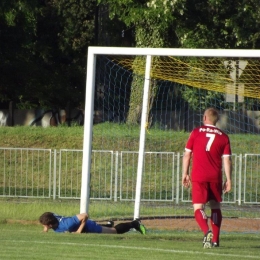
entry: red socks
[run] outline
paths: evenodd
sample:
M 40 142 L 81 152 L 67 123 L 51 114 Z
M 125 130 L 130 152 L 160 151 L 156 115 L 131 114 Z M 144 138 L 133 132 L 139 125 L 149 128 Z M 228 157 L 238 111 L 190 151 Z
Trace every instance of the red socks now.
M 203 209 L 197 209 L 194 213 L 196 222 L 197 222 L 200 228 L 203 232 L 206 236 L 206 234 L 209 230 L 209 228 L 207 220 L 207 216 Z
M 222 214 L 220 209 L 212 209 L 211 212 L 211 224 L 212 228 L 213 238 L 212 242 L 215 242 L 219 244 L 219 239 L 220 231 L 222 220 Z M 207 216 L 203 209 L 197 209 L 194 214 L 195 215 L 195 219 L 198 224 L 200 228 L 203 232 L 205 235 L 209 230 L 209 228 L 207 220 Z
M 220 226 L 221 228 L 222 218 L 222 214 L 220 209 L 212 209 L 211 212 L 211 223 L 213 235 L 213 239 L 212 242 L 215 242 L 219 244 Z

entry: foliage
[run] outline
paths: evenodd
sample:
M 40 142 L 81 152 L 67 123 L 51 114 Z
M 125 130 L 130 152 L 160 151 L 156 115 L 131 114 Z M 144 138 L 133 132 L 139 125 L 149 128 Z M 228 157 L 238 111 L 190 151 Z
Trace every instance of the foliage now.
M 12 95 L 16 97 L 20 95 L 21 82 L 20 77 L 23 72 L 19 71 L 19 67 L 23 68 L 24 63 L 30 62 L 28 56 L 33 46 L 32 41 L 36 34 L 36 26 L 38 4 L 34 1 L 27 0 L 27 1 L 5 0 L 0 3 L 0 23 L 1 27 L 0 42 L 0 58 L 1 62 L 0 67 L 0 75 L 1 79 L 0 92 L 0 101 L 9 100 Z M 15 84 L 17 88 L 13 88 Z
M 17 1 L 13 0 L 11 1 L 2 1 L 0 7 L 0 22 L 1 26 L 0 45 L 0 57 L 3 62 L 0 66 L 1 84 L 1 101 L 8 101 L 12 100 L 21 104 L 23 108 L 30 108 L 36 105 L 43 107 L 65 107 L 69 101 L 72 106 L 80 106 L 82 102 L 82 98 L 85 85 L 85 75 L 86 53 L 87 47 L 94 38 L 94 19 L 95 1 L 91 0 L 87 1 L 56 0 L 40 1 L 25 0 Z
M 184 9 L 184 0 L 167 0 L 163 1 L 159 0 L 152 0 L 148 1 L 144 0 L 140 1 L 134 0 L 124 0 L 120 1 L 106 0 L 99 0 L 99 4 L 109 5 L 109 14 L 111 19 L 118 19 L 123 22 L 128 28 L 134 27 L 135 33 L 135 41 L 137 47 L 163 47 L 170 46 L 171 42 L 175 41 L 174 36 L 172 29 L 172 23 L 175 23 L 176 21 L 177 14 L 182 14 Z
M 168 46 L 171 38 L 169 32 L 171 23 L 175 20 L 172 14 L 177 6 L 181 6 L 182 0 L 148 1 L 137 1 L 127 0 L 121 1 L 105 0 L 98 3 L 109 4 L 109 12 L 111 19 L 116 18 L 124 22 L 129 27 L 134 27 L 135 33 L 135 43 L 137 47 L 164 47 Z M 143 83 L 145 81 L 134 74 L 131 92 L 129 110 L 127 121 L 128 124 L 137 124 L 140 120 L 142 105 Z M 154 95 L 151 95 L 150 100 L 150 105 L 152 108 L 152 104 Z M 142 62 L 140 58 L 136 58 L 135 63 Z M 158 91 L 154 85 L 152 92 L 156 93 Z
M 221 93 L 210 91 L 185 87 L 185 86 L 181 88 L 182 96 L 182 98 L 189 104 L 189 108 L 193 110 L 199 109 L 204 110 L 214 104 L 215 107 L 222 110 L 224 107 L 225 102 L 224 101 L 224 95 Z M 201 98 L 199 99 L 196 97 L 200 96 Z
M 84 49 L 86 55 L 86 48 L 91 42 L 94 36 L 94 25 L 95 5 L 95 1 L 76 0 L 54 0 L 53 7 L 57 8 L 58 14 L 61 20 L 61 29 L 59 33 L 59 45 L 62 51 L 68 54 L 72 54 L 73 51 L 82 51 L 78 57 L 76 56 L 78 60 L 83 53 L 84 56 Z
M 166 33 L 169 28 L 173 26 L 173 31 L 178 39 L 178 43 L 170 42 L 170 46 L 177 47 L 177 46 L 191 48 L 259 48 L 260 42 L 260 34 L 258 29 L 260 22 L 260 8 L 258 0 L 247 1 L 245 0 L 238 3 L 234 0 L 225 1 L 221 0 L 198 1 L 198 0 L 185 1 L 179 0 L 167 0 L 163 1 L 155 0 L 145 0 L 141 1 L 133 0 L 123 0 L 119 1 L 107 0 L 99 0 L 99 3 L 108 4 L 111 19 L 116 17 L 122 21 L 128 26 L 135 26 L 136 31 L 140 30 L 140 41 L 135 42 L 137 46 L 150 46 L 152 42 L 146 40 L 150 37 L 156 40 L 156 36 L 149 33 L 156 30 L 162 39 L 168 36 L 160 35 L 160 33 Z M 153 47 L 167 47 L 163 41 L 163 45 L 158 45 Z
M 199 1 L 194 0 L 190 1 L 187 1 L 183 10 L 183 15 L 178 17 L 178 23 L 176 30 L 182 47 L 191 48 L 249 48 L 247 49 L 255 48 L 259 48 L 260 44 L 259 23 L 260 25 L 260 11 L 259 2 L 255 0 L 251 1 L 246 1 L 246 0 L 238 2 L 234 0 L 224 1 L 226 0 L 219 0 Z
M 129 27 L 133 26 L 135 31 L 135 39 L 137 47 L 172 47 L 195 48 L 260 48 L 260 37 L 259 30 L 260 16 L 259 3 L 256 1 L 243 1 L 239 3 L 233 0 L 227 2 L 223 0 L 218 0 L 200 1 L 194 0 L 185 2 L 180 0 L 166 1 L 149 0 L 144 1 L 124 0 L 125 1 L 100 0 L 99 2 L 105 4 L 109 4 L 111 20 L 116 17 L 123 22 Z M 139 117 L 141 105 L 136 96 L 142 96 L 142 90 L 143 82 L 139 79 L 139 87 L 137 87 L 133 84 L 132 88 L 134 90 L 130 102 L 130 108 L 128 122 L 133 123 L 135 118 L 135 123 L 139 122 Z M 202 106 L 206 107 L 209 100 L 216 98 L 219 94 L 214 97 L 213 92 L 205 92 L 205 104 L 198 103 L 194 97 L 199 90 L 193 91 L 184 86 L 182 90 L 184 100 L 190 102 L 191 107 L 196 109 Z M 138 79 L 134 79 L 133 83 L 138 82 Z
M 189 1 L 179 0 L 98 0 L 2 0 L 0 4 L 0 57 L 1 61 L 0 68 L 0 102 L 16 101 L 23 108 L 32 108 L 37 106 L 48 107 L 58 106 L 63 108 L 69 103 L 73 106 L 78 107 L 82 106 L 84 95 L 87 46 L 99 43 L 104 46 L 120 46 L 155 47 L 214 48 L 260 48 L 260 35 L 259 31 L 260 19 L 260 10 L 259 1 L 255 0 L 248 1 L 244 0 L 238 3 L 234 0 L 211 0 L 205 1 L 193 0 Z M 131 99 L 131 103 L 135 104 L 134 111 L 141 105 L 134 103 L 134 95 Z M 107 7 L 112 21 L 107 21 Z M 99 8 L 105 5 L 105 9 Z M 141 90 L 138 95 L 142 95 Z

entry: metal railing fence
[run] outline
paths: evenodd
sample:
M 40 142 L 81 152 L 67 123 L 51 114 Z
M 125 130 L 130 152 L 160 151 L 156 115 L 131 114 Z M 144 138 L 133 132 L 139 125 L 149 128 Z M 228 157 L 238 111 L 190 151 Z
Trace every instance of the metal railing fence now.
M 49 149 L 9 148 L 0 148 L 0 196 L 5 197 L 41 197 L 50 198 L 52 190 L 51 188 L 52 178 L 52 151 Z
M 9 148 L 0 148 L 0 165 L 1 169 L 0 176 L 0 197 L 52 198 L 69 199 L 80 199 L 82 162 L 83 151 L 70 149 L 53 150 L 49 149 Z M 136 175 L 138 159 L 138 152 L 128 151 L 115 151 L 93 150 L 92 153 L 90 197 L 93 200 L 134 201 L 135 197 Z M 144 172 L 143 170 L 141 201 L 147 201 L 185 203 L 191 201 L 190 189 L 183 189 L 181 182 L 182 170 L 182 154 L 173 152 L 146 152 L 144 160 Z M 231 203 L 240 205 L 245 204 L 260 204 L 260 154 L 232 154 L 233 166 L 232 191 L 223 196 L 223 203 Z

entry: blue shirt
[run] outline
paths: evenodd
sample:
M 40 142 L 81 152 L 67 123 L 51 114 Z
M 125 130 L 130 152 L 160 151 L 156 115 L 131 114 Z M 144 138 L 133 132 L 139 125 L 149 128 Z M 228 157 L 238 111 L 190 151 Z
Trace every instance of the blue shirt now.
M 81 223 L 80 222 L 76 215 L 71 217 L 67 217 L 56 215 L 58 214 L 52 214 L 55 216 L 59 223 L 58 227 L 56 229 L 52 229 L 56 232 L 73 232 L 77 231 Z M 95 221 L 89 220 L 87 220 L 83 232 L 96 233 L 102 233 L 102 226 L 98 225 Z
M 72 232 L 76 232 L 80 225 L 80 222 L 77 216 L 69 217 L 65 217 L 54 214 L 59 223 L 58 227 L 55 229 L 53 230 L 56 232 L 67 232 L 65 231 Z

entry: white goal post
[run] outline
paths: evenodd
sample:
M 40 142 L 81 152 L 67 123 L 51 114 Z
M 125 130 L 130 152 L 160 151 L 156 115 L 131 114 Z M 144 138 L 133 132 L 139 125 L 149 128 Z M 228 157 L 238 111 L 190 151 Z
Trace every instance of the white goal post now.
M 81 213 L 88 212 L 90 193 L 90 176 L 91 164 L 92 142 L 93 115 L 94 113 L 94 99 L 95 87 L 96 59 L 97 55 L 106 55 L 115 56 L 113 55 L 141 56 L 146 57 L 146 64 L 144 85 L 143 92 L 143 99 L 140 134 L 139 151 L 136 183 L 135 198 L 134 219 L 139 218 L 140 214 L 139 210 L 140 208 L 142 181 L 143 166 L 145 146 L 145 136 L 146 132 L 145 129 L 147 113 L 151 63 L 152 56 L 194 57 L 211 57 L 244 58 L 242 57 L 251 58 L 260 57 L 260 50 L 242 50 L 206 49 L 193 49 L 147 48 L 99 47 L 89 47 L 87 57 L 87 73 L 86 82 L 85 105 L 84 131 L 83 150 L 82 175 L 81 191 L 80 210 Z

